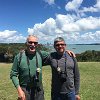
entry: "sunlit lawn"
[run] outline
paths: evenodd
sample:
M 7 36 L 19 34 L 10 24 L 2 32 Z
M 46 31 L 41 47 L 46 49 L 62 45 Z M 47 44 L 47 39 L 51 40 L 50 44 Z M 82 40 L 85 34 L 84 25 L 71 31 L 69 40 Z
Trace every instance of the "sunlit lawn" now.
M 81 100 L 99 100 L 100 96 L 100 62 L 79 62 L 79 66 L 81 77 L 81 81 L 80 92 Z M 0 63 L 0 100 L 17 100 L 17 92 L 10 79 L 9 76 L 10 71 L 11 67 L 12 64 L 8 64 Z M 47 67 L 43 67 L 43 82 L 45 94 L 45 100 L 50 100 L 50 93 L 51 89 L 49 88 L 51 88 L 50 83 L 51 85 L 51 71 L 50 66 L 45 66 Z

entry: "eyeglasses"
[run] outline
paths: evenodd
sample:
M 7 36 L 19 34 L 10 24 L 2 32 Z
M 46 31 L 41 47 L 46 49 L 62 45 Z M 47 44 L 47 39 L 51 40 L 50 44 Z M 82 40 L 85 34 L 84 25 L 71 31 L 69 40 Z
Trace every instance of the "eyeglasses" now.
M 28 41 L 28 44 L 33 44 L 33 42 L 35 46 L 36 44 L 37 46 L 38 42 Z
M 58 47 L 59 46 L 66 46 L 66 44 L 58 44 L 54 45 Z

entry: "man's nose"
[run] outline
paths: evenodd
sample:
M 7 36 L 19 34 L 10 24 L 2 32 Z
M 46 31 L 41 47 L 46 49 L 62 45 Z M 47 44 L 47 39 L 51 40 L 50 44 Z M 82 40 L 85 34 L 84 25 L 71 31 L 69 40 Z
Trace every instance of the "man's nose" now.
M 33 41 L 31 45 L 35 45 L 35 43 Z
M 61 43 L 60 45 L 59 43 L 59 47 L 62 47 Z

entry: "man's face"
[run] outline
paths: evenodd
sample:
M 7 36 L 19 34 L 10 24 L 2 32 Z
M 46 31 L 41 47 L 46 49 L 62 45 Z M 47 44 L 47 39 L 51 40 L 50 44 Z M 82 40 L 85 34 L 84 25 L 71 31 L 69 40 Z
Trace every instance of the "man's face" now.
M 29 53 L 34 53 L 36 50 L 36 48 L 38 44 L 38 39 L 36 37 L 32 36 L 28 38 L 27 41 L 26 46 L 27 44 L 27 49 Z
M 60 54 L 63 54 L 65 50 L 66 45 L 64 41 L 59 41 L 55 43 L 54 47 L 56 51 Z

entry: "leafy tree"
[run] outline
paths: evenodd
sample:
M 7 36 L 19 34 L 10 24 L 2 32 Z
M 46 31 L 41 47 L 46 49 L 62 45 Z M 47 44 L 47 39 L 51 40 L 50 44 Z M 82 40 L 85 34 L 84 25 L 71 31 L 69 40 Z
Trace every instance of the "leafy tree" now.
M 78 61 L 100 61 L 100 51 L 91 50 L 93 51 L 91 51 L 89 50 L 84 52 L 80 54 L 77 54 L 76 56 Z

